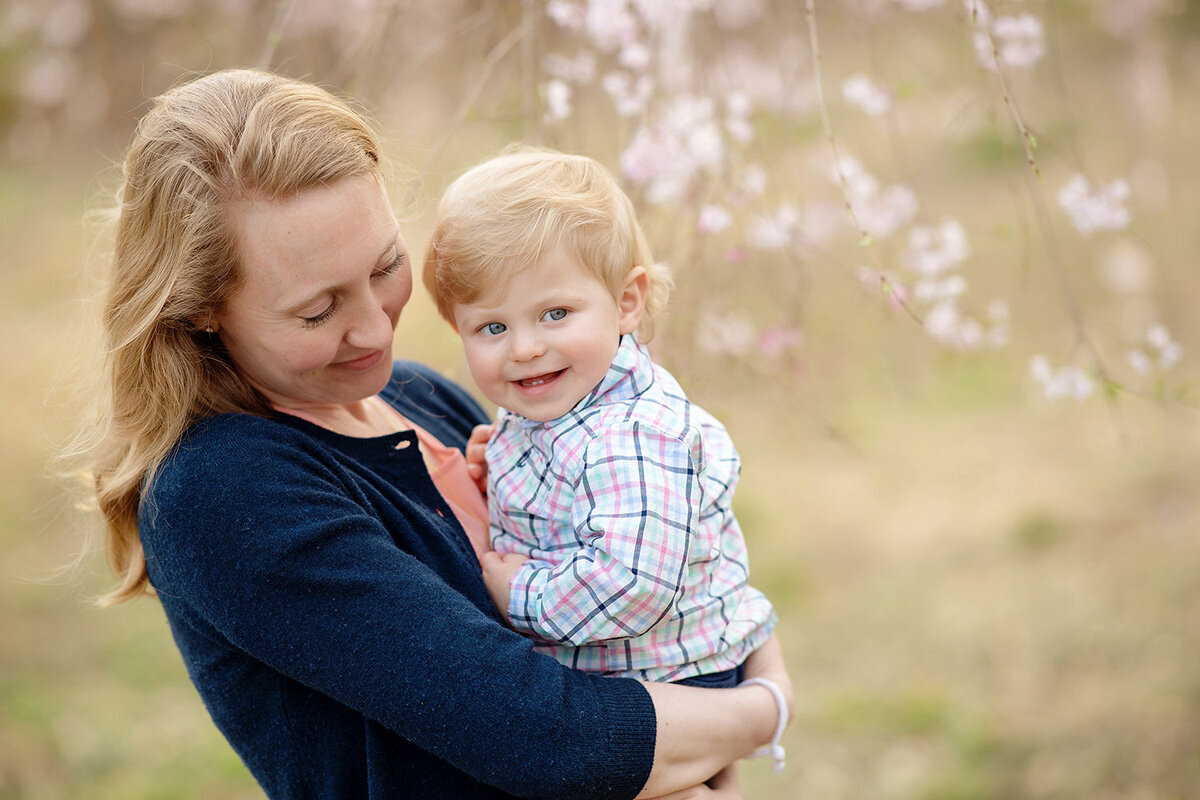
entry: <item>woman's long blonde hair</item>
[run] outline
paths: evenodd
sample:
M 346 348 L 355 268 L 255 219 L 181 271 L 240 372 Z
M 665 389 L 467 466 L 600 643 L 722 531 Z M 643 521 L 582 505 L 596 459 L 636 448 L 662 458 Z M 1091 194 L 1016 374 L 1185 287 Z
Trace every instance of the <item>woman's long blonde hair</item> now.
M 206 331 L 207 323 L 240 283 L 238 251 L 228 215 L 246 199 L 276 200 L 344 177 L 381 172 L 379 138 L 360 113 L 318 86 L 252 70 L 228 70 L 193 80 L 160 96 L 138 126 L 124 162 L 123 183 L 117 195 L 115 242 L 102 319 L 102 375 L 88 441 L 81 448 L 90 458 L 90 478 L 106 525 L 105 548 L 109 564 L 121 585 L 100 601 L 109 605 L 151 592 L 136 522 L 142 491 L 191 423 L 206 416 L 229 411 L 268 413 L 266 401 L 237 374 L 216 336 Z

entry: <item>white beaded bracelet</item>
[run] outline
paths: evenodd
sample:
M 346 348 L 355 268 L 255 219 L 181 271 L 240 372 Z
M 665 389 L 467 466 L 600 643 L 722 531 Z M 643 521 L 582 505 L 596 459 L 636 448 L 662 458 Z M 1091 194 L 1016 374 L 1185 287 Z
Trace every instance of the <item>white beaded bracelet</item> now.
M 777 773 L 781 773 L 785 767 L 785 750 L 781 743 L 781 739 L 788 722 L 789 716 L 787 702 L 782 692 L 774 682 L 764 678 L 750 678 L 741 682 L 738 686 L 758 685 L 763 686 L 771 692 L 775 700 L 778 711 L 778 720 L 774 735 L 770 744 L 759 749 L 752 753 L 749 758 L 771 757 L 773 770 Z

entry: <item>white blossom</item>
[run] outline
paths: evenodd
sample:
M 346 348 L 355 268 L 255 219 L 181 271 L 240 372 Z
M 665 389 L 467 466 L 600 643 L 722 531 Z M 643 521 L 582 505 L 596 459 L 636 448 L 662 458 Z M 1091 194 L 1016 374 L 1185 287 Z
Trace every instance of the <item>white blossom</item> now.
M 766 171 L 759 165 L 755 164 L 751 164 L 744 169 L 740 183 L 740 190 L 750 196 L 758 196 L 764 193 L 767 186 L 768 180 Z
M 1002 65 L 1017 68 L 1031 68 L 1046 52 L 1044 31 L 1041 21 L 1036 16 L 1027 13 L 1014 17 L 999 17 L 988 25 L 979 24 L 973 37 L 978 63 L 986 69 L 995 70 L 997 56 Z M 984 30 L 990 30 L 990 42 L 988 34 Z M 993 44 L 997 52 L 992 51 Z
M 560 121 L 570 116 L 573 110 L 571 105 L 572 89 L 566 82 L 558 79 L 552 79 L 542 85 L 541 93 L 545 107 L 545 119 L 550 122 Z
M 697 343 L 702 350 L 715 354 L 724 354 L 736 356 L 745 356 L 754 349 L 756 337 L 754 326 L 746 316 L 737 314 L 706 316 L 700 324 L 697 333 Z
M 1030 371 L 1033 378 L 1040 386 L 1045 397 L 1050 400 L 1066 399 L 1083 400 L 1090 396 L 1095 388 L 1095 381 L 1079 367 L 1075 365 L 1067 365 L 1056 369 L 1052 368 L 1047 358 L 1042 355 L 1035 355 L 1030 362 Z
M 1153 369 L 1153 363 L 1149 356 L 1141 350 L 1137 349 L 1128 350 L 1127 358 L 1132 369 L 1137 373 L 1141 375 L 1148 375 Z
M 628 7 L 628 0 L 588 0 L 584 25 L 588 36 L 598 49 L 604 52 L 611 52 L 636 40 L 637 34 L 637 20 Z
M 1158 354 L 1159 366 L 1164 370 L 1169 370 L 1176 364 L 1182 355 L 1182 347 L 1172 339 L 1166 327 L 1159 323 L 1150 327 L 1147 333 L 1147 342 Z
M 579 50 L 573 58 L 553 53 L 546 55 L 543 61 L 543 70 L 552 77 L 573 83 L 589 83 L 594 79 L 596 68 L 596 59 L 593 53 L 587 50 Z
M 618 57 L 618 61 L 623 67 L 635 71 L 640 71 L 645 69 L 650 65 L 652 58 L 651 50 L 642 42 L 634 41 L 623 46 Z
M 891 106 L 891 93 L 883 86 L 875 83 L 863 73 L 855 73 L 842 82 L 842 93 L 847 102 L 857 107 L 870 116 L 879 116 L 887 112 Z
M 749 244 L 757 249 L 769 251 L 783 250 L 791 244 L 794 224 L 794 216 L 782 208 L 772 215 L 756 215 L 751 218 L 747 233 L 747 240 Z
M 647 75 L 641 75 L 634 79 L 628 73 L 614 71 L 606 74 L 602 82 L 603 87 L 610 96 L 619 115 L 626 117 L 637 116 L 644 111 L 654 89 L 653 80 Z
M 957 220 L 947 219 L 936 227 L 922 226 L 914 227 L 910 232 L 908 249 L 904 255 L 905 265 L 921 275 L 930 276 L 937 275 L 964 261 L 969 253 L 965 229 Z
M 913 299 L 924 302 L 930 302 L 952 300 L 965 294 L 967 287 L 967 280 L 962 275 L 953 275 L 940 279 L 923 279 L 916 282 L 913 288 Z
M 1123 179 L 1118 179 L 1094 191 L 1086 177 L 1081 174 L 1074 174 L 1058 193 L 1059 204 L 1067 211 L 1073 225 L 1081 234 L 1088 235 L 1098 230 L 1118 230 L 1128 226 L 1130 219 L 1130 214 L 1123 204 L 1129 199 L 1129 184 Z

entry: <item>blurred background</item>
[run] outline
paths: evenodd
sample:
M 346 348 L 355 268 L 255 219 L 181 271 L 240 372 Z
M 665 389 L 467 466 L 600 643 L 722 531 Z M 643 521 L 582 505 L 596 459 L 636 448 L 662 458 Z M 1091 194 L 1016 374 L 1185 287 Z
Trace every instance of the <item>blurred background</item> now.
M 194 694 L 154 600 L 100 611 L 92 602 L 111 582 L 99 553 L 69 569 L 95 522 L 53 458 L 82 418 L 107 241 L 92 212 L 110 205 L 131 130 L 154 96 L 191 76 L 231 66 L 259 66 L 318 82 L 361 102 L 380 124 L 393 164 L 393 197 L 412 251 L 421 254 L 436 194 L 464 168 L 517 140 L 587 153 L 610 165 L 636 200 L 657 256 L 676 270 L 672 315 L 653 344 L 657 356 L 731 429 L 745 462 L 736 505 L 751 548 L 753 581 L 775 601 L 798 698 L 784 775 L 755 762 L 742 769 L 747 798 L 978 800 L 1025 798 L 1184 798 L 1200 793 L 1200 468 L 1197 452 L 1200 165 L 1194 146 L 1200 106 L 1200 9 L 1182 0 L 820 0 L 438 0 L 292 0 L 3 0 L 0 9 L 0 329 L 4 340 L 0 440 L 0 798 L 261 798 Z M 400 323 L 397 351 L 467 381 L 456 339 L 418 291 Z

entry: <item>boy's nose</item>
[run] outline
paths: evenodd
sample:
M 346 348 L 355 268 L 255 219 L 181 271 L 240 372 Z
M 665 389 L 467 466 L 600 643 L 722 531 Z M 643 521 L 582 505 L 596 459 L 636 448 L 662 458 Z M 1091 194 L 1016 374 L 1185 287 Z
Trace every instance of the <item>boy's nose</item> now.
M 511 354 L 514 361 L 528 361 L 545 354 L 547 349 L 541 337 L 527 333 L 522 333 L 512 338 L 512 345 Z

